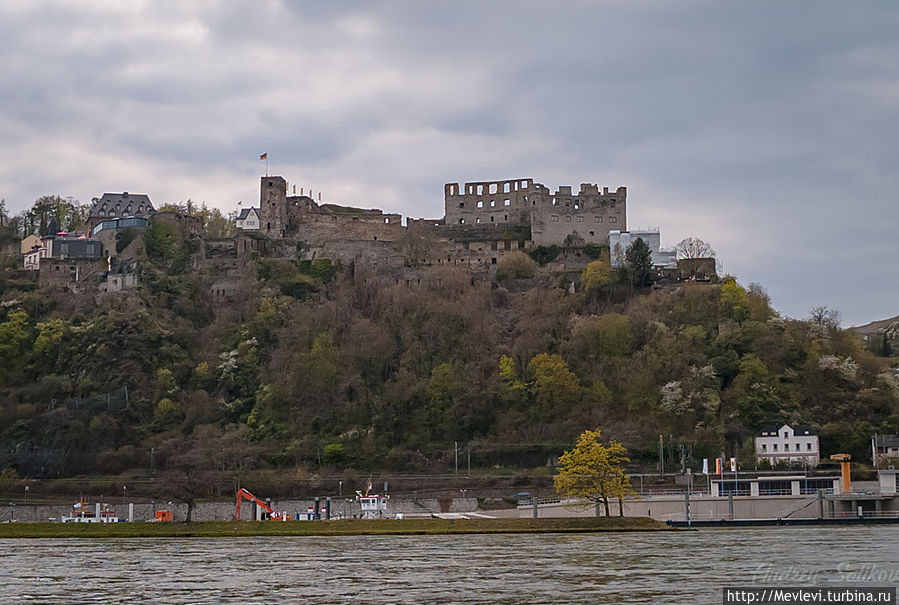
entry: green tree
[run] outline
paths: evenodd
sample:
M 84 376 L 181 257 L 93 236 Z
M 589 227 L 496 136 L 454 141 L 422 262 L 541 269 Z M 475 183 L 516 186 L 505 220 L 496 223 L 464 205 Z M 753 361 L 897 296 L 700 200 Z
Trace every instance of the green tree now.
M 540 417 L 546 419 L 566 410 L 580 398 L 581 388 L 577 377 L 571 372 L 567 363 L 562 357 L 556 354 L 541 353 L 535 356 L 531 361 L 529 365 L 534 377 L 532 389 L 537 409 Z
M 604 505 L 606 517 L 610 515 L 609 497 L 622 499 L 630 491 L 630 482 L 624 467 L 629 460 L 627 449 L 619 442 L 612 441 L 606 446 L 600 442 L 601 430 L 585 430 L 580 436 L 574 448 L 564 452 L 559 461 L 559 474 L 553 479 L 557 493 L 562 497 L 587 499 L 597 504 L 597 514 L 600 501 Z
M 649 281 L 652 265 L 650 248 L 642 238 L 638 238 L 628 246 L 625 253 L 625 258 L 632 285 L 639 287 L 646 285 Z

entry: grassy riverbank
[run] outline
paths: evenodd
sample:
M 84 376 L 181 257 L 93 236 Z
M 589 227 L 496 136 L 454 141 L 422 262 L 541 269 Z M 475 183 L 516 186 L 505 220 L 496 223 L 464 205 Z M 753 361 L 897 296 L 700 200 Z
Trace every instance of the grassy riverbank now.
M 0 538 L 120 538 L 285 536 L 394 535 L 428 535 L 506 533 L 578 533 L 601 532 L 667 531 L 670 527 L 648 518 L 601 517 L 597 518 L 510 519 L 459 519 L 455 520 L 433 519 L 320 521 L 316 522 L 238 522 L 228 521 L 187 523 L 117 523 L 113 524 L 47 523 L 13 523 L 0 525 Z

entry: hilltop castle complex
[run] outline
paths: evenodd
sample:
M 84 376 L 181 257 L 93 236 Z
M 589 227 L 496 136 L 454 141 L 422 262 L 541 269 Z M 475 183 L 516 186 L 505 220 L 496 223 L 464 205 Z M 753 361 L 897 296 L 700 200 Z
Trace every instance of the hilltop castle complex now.
M 260 181 L 259 207 L 241 211 L 233 238 L 204 238 L 198 218 L 167 211 L 157 211 L 146 194 L 108 193 L 94 200 L 89 221 L 90 233 L 78 235 L 48 232 L 26 257 L 26 268 L 39 269 L 41 286 L 61 286 L 71 291 L 89 290 L 91 278 L 101 291 L 114 291 L 136 285 L 135 247 L 122 241 L 123 230 L 140 231 L 155 220 L 173 224 L 185 237 L 198 240 L 193 260 L 194 268 L 216 267 L 212 293 L 219 301 L 237 293 L 248 262 L 255 258 L 330 259 L 348 266 L 369 268 L 409 283 L 422 284 L 448 269 L 463 270 L 475 279 L 488 279 L 504 255 L 555 246 L 558 251 L 542 270 L 553 273 L 581 272 L 601 247 L 610 247 L 613 265 L 627 243 L 639 236 L 649 243 L 657 267 L 677 267 L 673 253 L 659 249 L 658 231 L 628 233 L 627 226 L 627 191 L 583 183 L 575 193 L 570 186 L 561 186 L 554 193 L 531 178 L 444 184 L 444 217 L 432 219 L 406 218 L 394 213 L 317 202 L 309 195 L 288 195 L 288 182 L 282 176 L 263 176 Z M 90 254 L 57 253 L 61 251 L 89 250 Z M 104 268 L 98 259 L 108 259 Z
M 320 248 L 342 260 L 350 260 L 367 248 L 376 256 L 382 255 L 387 245 L 417 237 L 428 256 L 410 259 L 415 264 L 437 265 L 462 261 L 495 264 L 503 252 L 541 245 L 576 246 L 609 244 L 609 232 L 626 230 L 626 188 L 620 187 L 614 192 L 588 184 L 582 184 L 578 193 L 572 193 L 571 187 L 561 187 L 554 195 L 543 185 L 527 179 L 446 184 L 444 188 L 445 215 L 438 219 L 408 219 L 405 227 L 399 214 L 317 203 L 310 196 L 287 196 L 287 181 L 279 176 L 266 176 L 261 179 L 260 204 L 258 211 L 258 232 L 271 240 L 287 239 L 301 242 L 310 249 Z

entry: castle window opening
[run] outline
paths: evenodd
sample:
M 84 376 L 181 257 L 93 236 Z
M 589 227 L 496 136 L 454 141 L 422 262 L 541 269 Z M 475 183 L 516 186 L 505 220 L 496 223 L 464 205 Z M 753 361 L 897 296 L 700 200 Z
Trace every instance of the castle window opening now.
M 574 204 L 574 208 L 575 210 L 579 210 L 579 204 L 575 203 L 577 204 Z
M 617 223 L 617 217 L 610 217 L 609 219 L 609 223 Z
M 508 221 L 508 215 L 506 215 L 508 214 L 504 215 L 504 221 Z
M 493 222 L 495 222 L 495 219 L 493 215 L 490 216 L 490 221 Z
M 507 182 L 503 184 L 503 193 L 509 193 L 510 191 L 510 184 Z
M 557 206 L 558 204 L 558 200 L 556 200 L 553 196 L 552 200 L 552 204 L 553 206 Z
M 389 224 L 390 220 L 389 222 L 389 218 L 385 218 L 385 224 Z
M 600 216 L 596 216 L 595 218 L 595 222 L 598 223 L 602 223 L 603 221 L 602 217 Z
M 490 207 L 495 207 L 496 205 L 496 204 L 495 200 L 491 200 L 490 203 Z
M 590 231 L 589 234 L 592 238 L 593 237 L 595 236 L 595 232 L 594 231 Z
M 497 191 L 497 184 L 495 183 L 491 183 L 489 186 L 489 193 L 491 194 L 495 194 Z
M 521 187 L 523 188 L 527 188 L 527 182 L 526 180 L 522 180 L 521 183 Z
M 571 222 L 571 218 L 570 216 L 566 216 L 565 218 L 565 222 Z
M 506 198 L 504 201 L 504 206 L 510 206 L 511 204 L 511 203 L 510 199 Z
M 558 222 L 559 220 L 559 216 L 557 215 L 551 215 L 551 221 L 554 222 Z
M 373 240 L 376 241 L 377 241 L 378 237 L 377 239 L 377 236 L 373 236 Z
M 478 195 L 482 195 L 484 190 L 484 186 L 482 185 L 477 185 L 477 193 Z
M 577 216 L 576 218 L 576 222 L 584 222 L 584 217 L 582 216 Z
M 459 224 L 465 224 L 465 220 L 464 218 L 460 218 L 459 220 Z
M 481 220 L 479 216 L 476 220 L 476 223 L 479 224 L 480 224 Z
M 491 257 L 491 264 L 496 265 L 497 263 L 497 258 L 493 257 L 492 259 Z
M 484 202 L 482 201 L 477 201 L 477 208 L 483 208 L 484 206 Z
M 460 202 L 459 207 L 460 208 L 464 208 L 464 202 Z

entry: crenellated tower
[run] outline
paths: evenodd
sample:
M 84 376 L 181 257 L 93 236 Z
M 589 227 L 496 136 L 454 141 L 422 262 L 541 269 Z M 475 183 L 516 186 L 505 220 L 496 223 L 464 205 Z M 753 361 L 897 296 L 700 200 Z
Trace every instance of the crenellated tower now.
M 260 199 L 260 231 L 272 238 L 280 238 L 284 236 L 287 228 L 287 183 L 285 179 L 279 176 L 265 176 L 261 178 Z

